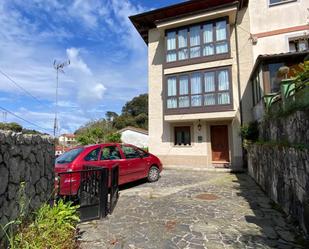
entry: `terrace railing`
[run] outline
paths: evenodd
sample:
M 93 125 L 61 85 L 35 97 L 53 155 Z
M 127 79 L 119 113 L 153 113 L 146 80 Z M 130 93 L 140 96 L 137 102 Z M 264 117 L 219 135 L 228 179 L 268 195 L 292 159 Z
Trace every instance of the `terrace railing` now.
M 271 114 L 280 111 L 285 111 L 295 106 L 295 108 L 305 106 L 309 106 L 309 79 L 301 82 L 297 81 L 293 79 L 285 79 L 287 80 L 282 80 L 280 90 L 279 92 L 270 94 L 264 96 L 264 100 L 266 107 L 266 111 Z

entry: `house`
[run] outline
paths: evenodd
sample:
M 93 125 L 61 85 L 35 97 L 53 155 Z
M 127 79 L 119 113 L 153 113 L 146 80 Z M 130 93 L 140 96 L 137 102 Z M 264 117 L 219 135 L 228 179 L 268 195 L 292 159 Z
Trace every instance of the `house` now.
M 75 146 L 77 142 L 76 140 L 76 136 L 73 134 L 63 134 L 58 138 L 59 140 L 59 144 L 63 146 L 70 147 L 71 147 Z
M 57 145 L 55 148 L 55 156 L 57 157 L 61 155 L 71 149 L 63 146 Z
M 118 131 L 121 135 L 121 141 L 124 143 L 126 143 L 134 145 L 141 148 L 148 148 L 149 144 L 149 142 L 148 131 L 143 129 L 129 126 Z
M 280 89 L 280 83 L 283 78 L 288 77 L 293 77 L 293 69 L 298 69 L 298 64 L 303 61 L 308 56 L 309 44 L 309 1 L 303 0 L 273 0 L 263 1 L 251 0 L 249 3 L 250 27 L 251 36 L 253 40 L 253 59 L 255 64 L 252 70 L 248 86 L 252 86 L 253 112 L 253 119 L 260 120 L 263 116 L 265 112 L 264 96 L 277 93 Z M 283 75 L 278 70 L 284 66 L 288 66 L 290 70 L 287 75 Z
M 252 78 L 255 73 L 251 70 L 258 68 L 257 64 L 261 61 L 260 55 L 304 50 L 308 43 L 306 36 L 308 28 L 308 15 L 307 11 L 309 0 L 238 0 L 196 0 L 188 1 L 143 13 L 130 17 L 131 21 L 147 45 L 148 49 L 149 121 L 149 148 L 151 152 L 159 156 L 165 165 L 170 164 L 182 166 L 216 167 L 228 166 L 235 170 L 241 169 L 243 165 L 243 158 L 242 141 L 239 134 L 241 125 L 254 119 L 254 113 L 253 108 L 255 103 Z
M 148 46 L 148 56 L 149 112 L 149 147 L 151 152 L 159 156 L 165 165 L 170 164 L 182 166 L 197 166 L 201 167 L 224 166 L 230 166 L 236 170 L 242 168 L 242 142 L 239 133 L 241 123 L 251 117 L 251 110 L 240 105 L 247 97 L 250 101 L 251 95 L 250 91 L 245 92 L 247 84 L 253 64 L 252 44 L 250 40 L 250 23 L 248 7 L 248 0 L 241 0 L 237 2 L 233 0 L 211 0 L 205 1 L 198 0 L 182 2 L 178 4 L 129 17 Z

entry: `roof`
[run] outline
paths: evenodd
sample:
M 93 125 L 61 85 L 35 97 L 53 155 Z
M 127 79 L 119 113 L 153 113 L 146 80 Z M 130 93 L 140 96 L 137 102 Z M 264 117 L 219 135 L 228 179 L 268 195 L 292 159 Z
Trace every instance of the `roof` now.
M 61 136 L 69 138 L 75 138 L 76 137 L 75 134 L 62 134 Z
M 144 129 L 134 127 L 130 126 L 126 127 L 118 131 L 120 133 L 121 133 L 128 130 L 134 131 L 140 133 L 147 135 L 148 135 L 148 131 Z
M 128 17 L 131 21 L 146 43 L 148 45 L 148 30 L 156 27 L 156 22 L 191 14 L 220 7 L 226 5 L 238 3 L 240 9 L 248 5 L 248 0 L 192 0 L 190 1 L 185 1 L 178 4 L 172 5 L 142 13 Z
M 267 63 L 272 63 L 281 62 L 288 59 L 289 60 L 296 60 L 300 61 L 305 59 L 305 58 L 309 56 L 309 52 L 307 49 L 306 51 L 296 52 L 290 52 L 274 54 L 267 54 L 259 55 L 256 60 L 249 79 L 251 79 L 259 66 L 262 63 L 269 62 Z
M 55 151 L 65 151 L 65 152 L 70 150 L 71 148 L 66 147 L 62 146 L 59 146 L 59 145 L 55 147 Z

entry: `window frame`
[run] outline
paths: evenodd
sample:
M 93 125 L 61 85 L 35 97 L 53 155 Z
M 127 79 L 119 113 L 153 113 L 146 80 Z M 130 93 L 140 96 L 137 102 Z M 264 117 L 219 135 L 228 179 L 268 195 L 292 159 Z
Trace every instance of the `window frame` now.
M 233 110 L 233 92 L 232 75 L 231 66 L 223 66 L 225 67 L 220 67 L 208 69 L 191 71 L 168 75 L 164 75 L 164 84 L 163 88 L 165 92 L 164 95 L 164 114 L 168 115 L 171 114 L 181 114 L 198 113 L 213 112 L 228 111 Z M 202 106 L 191 106 L 191 97 L 195 95 L 191 95 L 191 74 L 195 73 L 201 73 L 202 77 L 201 81 L 202 81 Z M 175 97 L 177 102 L 176 108 L 167 108 L 167 102 L 168 98 L 167 91 L 167 82 L 169 77 L 176 77 L 176 84 L 177 92 Z M 230 104 L 218 104 L 217 97 L 216 95 L 215 105 L 204 105 L 205 98 L 205 94 L 209 94 L 213 93 L 214 94 L 223 93 L 225 92 L 229 92 L 230 100 Z M 218 90 L 218 72 L 222 70 L 227 70 L 229 75 L 228 77 L 229 81 L 229 90 L 225 90 L 221 91 Z M 208 72 L 215 72 L 215 91 L 211 92 L 205 92 L 205 77 L 204 75 Z M 181 76 L 188 76 L 188 95 L 180 95 L 180 82 L 179 80 Z M 179 98 L 185 96 L 189 96 L 189 107 L 179 107 Z
M 226 59 L 231 58 L 230 34 L 230 27 L 229 18 L 227 17 L 223 17 L 193 24 L 188 25 L 179 27 L 172 29 L 165 30 L 165 39 L 164 62 L 163 64 L 164 68 L 168 68 L 186 65 L 218 60 Z M 200 56 L 198 57 L 190 58 L 191 53 L 190 50 L 191 49 L 190 42 L 190 28 L 196 26 L 200 27 Z M 167 34 L 170 32 L 176 32 L 176 49 L 171 51 L 176 51 L 176 61 L 167 62 L 167 55 L 170 50 L 167 50 Z M 226 21 L 226 40 L 217 41 L 216 36 L 216 23 L 221 21 Z M 203 34 L 203 26 L 208 24 L 212 24 L 212 31 L 213 41 L 204 43 Z M 178 32 L 185 29 L 187 30 L 187 47 L 183 48 L 179 48 L 178 39 Z M 226 42 L 227 44 L 227 52 L 218 54 L 216 52 L 216 44 Z M 203 50 L 205 45 L 213 44 L 214 54 L 210 55 L 203 55 Z M 179 60 L 179 51 L 186 48 L 189 57 L 186 59 Z M 197 45 L 192 48 L 198 47 Z
M 84 156 L 84 161 L 87 162 L 94 162 L 99 161 L 101 152 L 101 147 L 98 147 L 91 150 L 91 151 L 87 153 L 88 154 Z M 98 151 L 97 159 L 95 160 L 87 160 L 87 158 L 92 152 L 96 151 L 97 149 Z
M 268 2 L 268 6 L 271 7 L 284 4 L 295 2 L 299 1 L 297 0 L 285 0 L 275 3 L 271 3 L 271 0 L 267 0 Z
M 123 152 L 124 159 L 128 160 L 141 159 L 141 156 L 139 152 L 135 147 L 127 145 L 126 146 L 125 144 L 120 146 L 121 148 L 122 154 Z M 126 155 L 125 150 L 124 152 L 123 147 L 127 147 L 133 149 L 138 155 L 138 157 L 127 158 Z
M 191 126 L 187 125 L 183 125 L 185 126 L 175 126 L 173 127 L 174 133 L 174 146 L 181 147 L 185 147 L 192 146 L 192 141 Z M 177 142 L 177 131 L 181 131 L 183 130 L 187 130 L 185 131 L 189 132 L 189 144 L 182 144 L 184 143 L 179 144 L 175 143 Z
M 112 161 L 117 160 L 121 160 L 122 158 L 122 157 L 119 147 L 116 145 L 107 145 L 103 147 L 102 146 L 101 152 L 99 156 L 99 161 L 110 161 L 108 160 Z M 109 148 L 111 147 L 115 147 L 117 149 L 119 156 L 119 158 L 117 159 L 102 159 L 102 157 L 104 149 Z

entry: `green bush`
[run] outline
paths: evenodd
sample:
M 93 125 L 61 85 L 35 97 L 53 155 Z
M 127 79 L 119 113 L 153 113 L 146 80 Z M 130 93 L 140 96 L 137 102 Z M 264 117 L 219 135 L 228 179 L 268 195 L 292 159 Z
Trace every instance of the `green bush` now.
M 108 142 L 117 143 L 121 143 L 121 134 L 119 133 L 110 133 L 112 134 L 108 134 L 106 138 L 107 143 Z
M 256 121 L 254 121 L 242 126 L 241 129 L 240 134 L 243 139 L 249 141 L 254 142 L 258 140 L 259 136 L 258 122 Z
M 13 237 L 8 237 L 10 248 L 15 249 L 15 248 L 22 249 L 43 249 L 47 248 L 58 249 L 69 249 L 78 248 L 75 239 L 75 228 L 78 221 L 79 223 L 79 218 L 77 211 L 78 206 L 74 206 L 69 202 L 65 203 L 64 201 L 60 200 L 52 206 L 45 204 L 36 212 L 34 220 L 26 225 L 22 223 L 18 225 L 17 231 Z
M 10 130 L 16 132 L 21 132 L 23 130 L 22 126 L 14 122 L 10 123 L 0 123 L 0 130 Z

